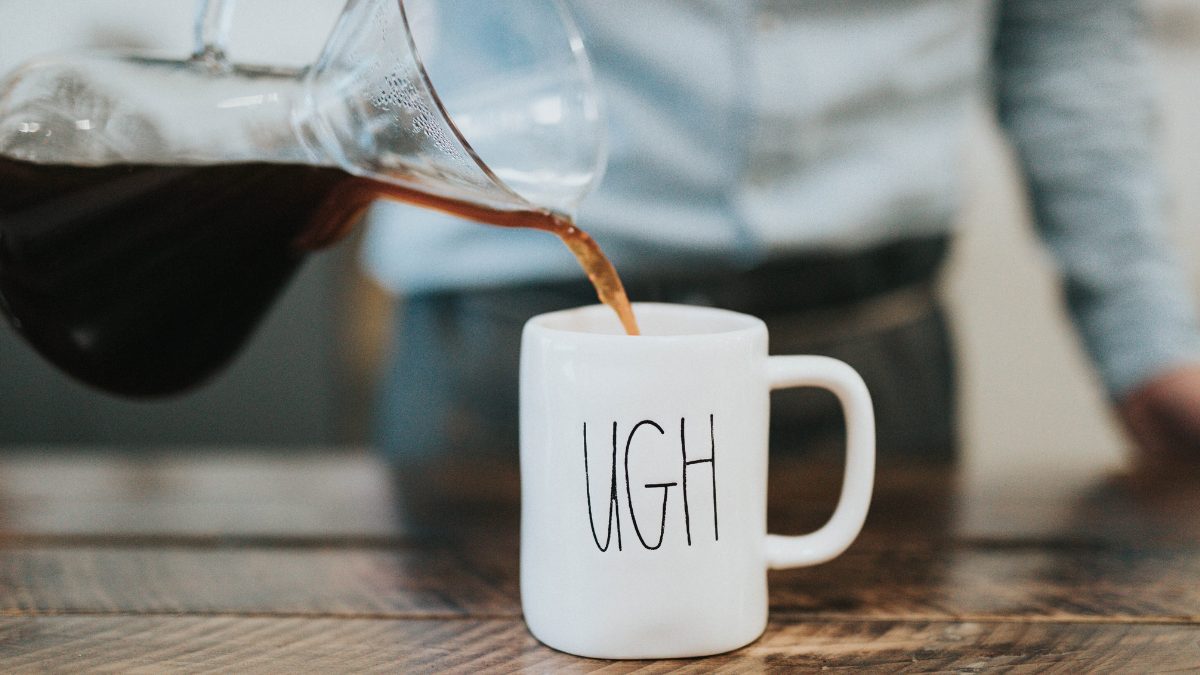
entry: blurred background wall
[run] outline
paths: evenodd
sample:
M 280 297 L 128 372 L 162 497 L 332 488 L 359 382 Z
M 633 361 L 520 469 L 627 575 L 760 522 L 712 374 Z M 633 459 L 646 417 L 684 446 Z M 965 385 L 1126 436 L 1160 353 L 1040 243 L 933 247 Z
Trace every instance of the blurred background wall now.
M 355 268 L 353 240 L 331 251 L 313 256 L 233 367 L 201 391 L 168 402 L 134 403 L 97 394 L 73 382 L 44 363 L 7 328 L 0 330 L 0 446 L 86 444 L 125 447 L 210 444 L 292 446 L 366 442 L 374 373 L 386 337 L 388 302 Z M 1050 266 L 1031 235 L 1027 209 L 1007 151 L 984 110 L 977 113 L 968 166 L 971 187 L 962 217 L 962 229 L 942 287 L 953 311 L 961 356 L 963 431 L 968 465 L 981 472 L 1001 471 L 1015 462 L 1119 462 L 1124 443 L 1060 309 Z M 1200 77 L 1200 3 L 1193 0 L 1147 0 L 1157 81 L 1164 100 L 1162 154 L 1172 195 L 1171 240 L 1180 248 L 1200 298 L 1196 261 L 1200 259 Z M 70 1 L 0 0 L 0 73 L 29 57 L 54 49 L 99 46 L 150 47 L 184 55 L 190 48 L 192 7 L 188 0 L 106 0 Z M 342 4 L 341 0 L 308 0 L 302 5 L 281 0 L 243 0 L 237 8 L 230 52 L 237 60 L 305 64 L 316 55 Z

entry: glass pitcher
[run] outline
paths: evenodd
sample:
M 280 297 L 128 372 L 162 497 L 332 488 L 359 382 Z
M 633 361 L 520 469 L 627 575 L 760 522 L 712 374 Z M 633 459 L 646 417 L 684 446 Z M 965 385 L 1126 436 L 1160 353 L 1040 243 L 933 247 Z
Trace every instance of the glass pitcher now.
M 157 396 L 186 390 L 208 379 L 233 357 L 308 252 L 341 237 L 371 201 L 381 195 L 464 214 L 534 211 L 571 212 L 598 181 L 604 164 L 603 126 L 596 89 L 578 31 L 561 0 L 455 0 L 349 0 L 317 62 L 301 70 L 239 64 L 226 57 L 224 43 L 233 5 L 223 0 L 200 0 L 194 54 L 183 60 L 133 53 L 69 54 L 30 61 L 0 81 L 0 309 L 30 344 L 53 363 L 88 384 L 126 396 Z

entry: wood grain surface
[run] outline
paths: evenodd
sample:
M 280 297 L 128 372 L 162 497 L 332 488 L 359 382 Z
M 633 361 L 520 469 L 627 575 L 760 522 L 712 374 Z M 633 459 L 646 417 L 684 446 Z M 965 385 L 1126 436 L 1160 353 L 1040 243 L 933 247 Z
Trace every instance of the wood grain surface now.
M 907 672 L 1004 670 L 1061 672 L 1197 670 L 1200 666 L 1200 499 L 1194 486 L 1146 493 L 1101 473 L 1062 479 L 1040 474 L 1014 484 L 970 484 L 948 467 L 882 467 L 867 529 L 847 553 L 826 565 L 770 573 L 771 624 L 764 638 L 736 652 L 697 661 L 610 662 L 573 658 L 538 645 L 521 622 L 518 586 L 518 483 L 514 466 L 448 467 L 415 476 L 399 476 L 363 452 L 331 452 L 295 456 L 190 452 L 135 458 L 118 455 L 21 453 L 0 458 L 0 672 L 316 672 L 347 671 L 460 672 L 745 672 L 845 668 Z M 769 521 L 775 531 L 804 532 L 821 525 L 834 505 L 841 471 L 834 463 L 782 460 L 772 467 Z
M 514 461 L 494 460 L 475 465 L 453 464 L 398 480 L 381 460 L 363 451 L 318 451 L 296 454 L 188 449 L 138 455 L 26 448 L 0 455 L 0 534 L 100 536 L 314 537 L 391 539 L 415 534 L 408 509 L 413 491 L 442 496 L 444 502 L 426 506 L 454 513 L 456 529 L 484 517 L 489 528 L 504 517 L 515 528 L 519 481 Z M 1044 472 L 992 481 L 964 481 L 951 467 L 886 465 L 878 468 L 874 499 L 862 540 L 892 546 L 939 540 L 1029 540 L 1144 544 L 1148 542 L 1186 543 L 1200 541 L 1200 519 L 1178 519 L 1175 514 L 1200 510 L 1200 493 L 1187 489 L 1146 496 L 1125 489 L 1102 469 Z M 802 532 L 817 528 L 833 509 L 841 483 L 839 463 L 784 457 L 771 459 L 769 524 L 773 531 Z
M 49 448 L 0 453 L 0 532 L 63 535 L 187 535 L 210 536 L 266 535 L 301 537 L 340 535 L 390 537 L 399 533 L 387 470 L 375 459 L 360 451 L 336 451 L 293 454 L 257 452 L 235 453 L 196 449 L 134 455 L 119 452 L 78 452 Z
M 393 551 L 332 548 L 30 547 L 0 548 L 0 614 L 115 613 L 285 614 L 289 615 L 410 617 L 520 616 L 516 544 L 480 549 L 416 546 Z M 1192 549 L 1129 550 L 940 548 L 894 552 L 855 548 L 826 565 L 770 573 L 772 617 L 863 619 L 1200 622 L 1200 551 Z
M 741 650 L 702 659 L 616 662 L 573 657 L 541 646 L 517 619 L 403 620 L 200 617 L 41 617 L 18 620 L 0 618 L 0 656 L 8 673 L 74 672 L 266 672 L 361 672 L 718 673 L 805 672 L 833 669 L 879 672 L 987 672 L 1014 669 L 1020 672 L 1187 672 L 1200 668 L 1200 645 L 1194 628 L 1169 625 L 962 622 L 772 622 L 762 638 Z

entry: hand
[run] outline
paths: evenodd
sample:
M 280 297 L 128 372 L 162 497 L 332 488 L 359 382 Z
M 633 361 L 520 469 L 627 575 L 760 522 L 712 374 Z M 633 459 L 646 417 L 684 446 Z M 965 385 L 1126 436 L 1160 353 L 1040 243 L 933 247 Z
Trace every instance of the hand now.
M 1118 403 L 1118 413 L 1136 446 L 1135 474 L 1157 482 L 1162 480 L 1200 477 L 1200 364 L 1175 369 L 1154 377 L 1141 385 Z

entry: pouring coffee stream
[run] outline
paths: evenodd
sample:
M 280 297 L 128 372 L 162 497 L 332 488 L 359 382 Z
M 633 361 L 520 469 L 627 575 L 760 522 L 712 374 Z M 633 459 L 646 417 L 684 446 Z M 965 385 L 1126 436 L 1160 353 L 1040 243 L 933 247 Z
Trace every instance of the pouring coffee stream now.
M 617 271 L 595 240 L 568 216 L 541 209 L 506 211 L 486 208 L 471 203 L 442 199 L 396 186 L 374 183 L 358 189 L 363 191 L 358 200 L 349 200 L 350 205 L 357 201 L 364 210 L 374 196 L 394 199 L 442 211 L 481 223 L 499 226 L 542 230 L 558 237 L 575 257 L 595 289 L 599 300 L 613 309 L 627 335 L 636 335 L 640 333 L 632 307 Z
M 592 239 L 564 215 L 597 182 L 603 161 L 601 125 L 585 54 L 559 0 L 526 3 L 519 17 L 499 3 L 350 0 L 317 63 L 299 72 L 226 62 L 222 36 L 231 16 L 225 2 L 200 3 L 196 54 L 184 62 L 126 54 L 40 60 L 22 67 L 0 85 L 0 307 L 17 330 L 50 361 L 79 379 L 116 394 L 154 396 L 183 391 L 206 380 L 234 356 L 308 252 L 340 239 L 375 198 L 395 199 L 493 225 L 541 229 L 559 236 L 586 270 L 602 301 L 615 308 L 627 332 L 636 333 L 636 324 L 617 273 Z M 496 73 L 497 54 L 477 39 L 447 53 L 446 31 L 474 24 L 510 26 L 527 47 Z M 453 74 L 465 59 L 461 85 L 440 96 L 431 88 L 429 64 Z M 447 111 L 452 104 L 467 113 L 473 147 Z

